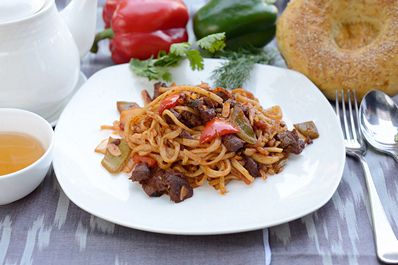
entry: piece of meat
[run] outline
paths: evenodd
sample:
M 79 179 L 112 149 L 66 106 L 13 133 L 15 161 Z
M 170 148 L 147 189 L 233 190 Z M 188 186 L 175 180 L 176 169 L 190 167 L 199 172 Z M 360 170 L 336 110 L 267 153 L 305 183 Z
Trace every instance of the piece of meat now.
M 177 101 L 178 104 L 176 105 L 183 105 L 183 106 L 187 104 L 187 95 L 185 94 L 180 94 L 179 99 L 178 97 Z
M 218 103 L 206 97 L 205 97 L 197 99 L 193 100 L 192 100 L 187 104 L 199 112 L 201 120 L 202 120 L 202 124 L 206 123 L 216 117 L 217 113 L 215 108 L 217 107 Z
M 175 110 L 176 109 L 170 108 L 172 109 L 169 109 L 179 121 L 185 125 L 190 128 L 194 128 L 194 127 L 202 125 L 202 121 L 199 116 L 195 115 L 195 114 L 188 111 L 183 111 L 180 113 Z M 174 123 L 172 119 L 168 116 L 165 116 L 165 120 L 168 124 L 172 124 Z
M 194 109 L 197 109 L 200 104 L 202 104 L 204 103 L 200 100 L 202 99 L 192 99 L 194 100 L 189 100 L 187 103 L 188 106 Z
M 157 167 L 151 170 L 151 173 L 149 178 L 145 180 L 139 182 L 142 186 L 143 189 L 148 196 L 153 197 L 159 197 L 163 195 L 163 194 L 167 194 L 167 186 L 164 179 L 165 171 Z
M 180 115 L 177 111 L 172 108 L 168 110 L 173 113 L 176 118 L 180 120 Z M 165 116 L 165 121 L 169 124 L 174 124 L 174 122 L 169 116 L 165 115 L 164 118 Z
M 241 108 L 243 112 L 248 119 L 250 118 L 250 111 L 248 106 L 239 104 L 239 105 Z
M 167 190 L 171 200 L 177 203 L 182 201 L 193 196 L 193 190 L 192 188 L 186 179 L 185 176 L 180 173 L 176 172 L 172 170 L 167 170 L 165 176 L 165 181 L 167 186 Z
M 259 171 L 259 167 L 256 161 L 255 161 L 250 157 L 245 157 L 244 161 L 245 161 L 244 167 L 247 169 L 250 174 L 251 175 L 256 178 L 260 177 L 261 175 Z
M 171 200 L 177 203 L 182 201 L 193 196 L 193 190 L 189 183 L 184 175 L 178 172 L 171 170 L 166 171 L 159 168 L 154 168 L 151 172 L 145 163 L 140 163 L 133 169 L 131 180 L 137 181 L 141 184 L 143 189 L 148 196 L 153 197 L 158 197 L 164 194 L 168 194 Z
M 152 177 L 146 180 L 140 182 L 141 185 L 146 194 L 151 197 L 159 197 L 166 193 L 167 193 L 167 187 L 164 181 L 161 176 L 152 176 Z
M 215 118 L 217 114 L 215 109 L 214 108 L 210 108 L 202 107 L 199 109 L 201 120 L 202 118 L 203 123 L 207 123 L 208 122 Z
M 199 126 L 203 124 L 201 118 L 193 113 L 192 113 L 188 111 L 182 111 L 178 119 L 189 128 L 193 128 Z
M 142 90 L 141 95 L 143 99 L 145 105 L 150 104 L 148 103 L 152 102 L 152 98 L 150 96 L 147 90 Z
M 210 98 L 206 97 L 202 97 L 204 98 L 200 98 L 203 100 L 203 104 L 207 106 L 209 108 L 215 108 L 219 107 L 220 104 L 219 103 L 215 101 Z
M 238 103 L 233 99 L 232 98 L 227 100 L 229 103 L 231 108 L 232 108 Z
M 139 181 L 147 180 L 151 175 L 150 169 L 146 163 L 138 163 L 134 168 L 131 173 L 130 179 L 133 181 L 136 181 L 141 182 Z
M 231 108 L 234 108 L 235 106 L 239 106 L 242 110 L 246 117 L 249 119 L 249 114 L 250 110 L 248 106 L 244 105 L 243 105 L 240 103 L 239 103 L 232 99 L 229 99 L 228 101 L 230 104 Z
M 193 140 L 191 139 L 193 139 L 192 135 L 188 132 L 184 130 L 180 133 L 180 137 L 187 139 Z
M 254 124 L 254 128 L 257 129 L 264 130 L 262 131 L 269 129 L 270 126 L 268 124 L 261 120 L 256 121 L 255 119 Z
M 223 99 L 224 102 L 227 101 L 227 100 L 232 98 L 232 94 L 227 90 L 223 88 L 219 87 L 218 87 L 214 89 L 213 92 L 214 93 Z
M 162 87 L 166 87 L 166 84 L 161 82 L 158 82 L 154 84 L 154 92 L 153 99 L 157 98 L 160 94 L 160 88 Z
M 306 146 L 305 145 L 304 141 L 300 139 L 299 135 L 297 134 L 296 130 L 293 129 L 292 131 L 287 131 L 280 133 L 276 134 L 276 139 L 280 141 L 282 143 L 278 146 L 282 148 L 288 153 L 299 154 L 300 154 L 304 148 Z
M 245 141 L 244 141 L 238 137 L 232 134 L 227 135 L 223 136 L 222 141 L 222 142 L 229 152 L 235 152 L 244 147 Z
M 211 90 L 211 88 L 209 84 L 204 82 L 202 82 L 197 86 L 199 87 L 206 90 Z

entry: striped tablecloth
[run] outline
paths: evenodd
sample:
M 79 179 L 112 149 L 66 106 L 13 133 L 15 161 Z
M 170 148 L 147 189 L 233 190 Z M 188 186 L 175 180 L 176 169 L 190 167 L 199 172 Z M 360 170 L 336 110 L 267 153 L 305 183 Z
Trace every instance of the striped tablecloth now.
M 48 174 L 44 182 L 32 194 L 21 200 L 9 205 L 0 207 L 0 264 L 58 264 L 88 264 L 138 264 L 147 265 L 168 264 L 172 265 L 187 264 L 208 264 L 227 265 L 242 264 L 265 265 L 269 264 L 282 265 L 298 264 L 303 265 L 322 264 L 326 265 L 335 264 L 365 265 L 378 264 L 375 252 L 371 226 L 368 198 L 360 165 L 348 157 L 343 178 L 336 193 L 326 205 L 317 211 L 295 221 L 267 229 L 245 233 L 217 236 L 178 236 L 155 234 L 122 227 L 102 220 L 85 212 L 72 203 L 60 189 L 52 169 Z M 392 159 L 381 154 L 370 151 L 367 157 L 378 190 L 394 230 L 398 232 L 398 194 L 397 165 Z M 82 61 L 82 70 L 88 77 L 99 70 L 112 64 L 106 48 L 106 44 L 102 44 L 101 53 L 97 55 L 89 55 Z M 187 0 L 192 11 L 197 8 L 204 2 L 197 0 Z M 57 4 L 62 8 L 68 0 L 57 0 Z M 99 1 L 98 16 L 100 17 L 103 1 Z M 100 18 L 98 24 L 99 30 L 103 26 Z

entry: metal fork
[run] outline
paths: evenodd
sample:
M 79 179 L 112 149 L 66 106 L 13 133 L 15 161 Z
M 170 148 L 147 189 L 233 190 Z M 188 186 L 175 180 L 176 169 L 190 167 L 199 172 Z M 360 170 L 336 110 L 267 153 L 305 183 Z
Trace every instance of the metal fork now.
M 376 243 L 376 249 L 377 255 L 381 261 L 388 263 L 398 263 L 398 241 L 395 236 L 384 210 L 373 181 L 369 167 L 364 157 L 366 153 L 367 149 L 366 143 L 363 141 L 359 126 L 358 111 L 358 104 L 355 91 L 347 90 L 348 112 L 346 108 L 344 90 L 340 91 L 341 105 L 339 102 L 339 91 L 336 91 L 336 113 L 342 125 L 345 136 L 346 154 L 354 157 L 359 160 L 363 169 L 369 195 L 370 207 L 372 219 L 374 236 Z M 342 109 L 342 115 L 340 115 L 340 105 Z

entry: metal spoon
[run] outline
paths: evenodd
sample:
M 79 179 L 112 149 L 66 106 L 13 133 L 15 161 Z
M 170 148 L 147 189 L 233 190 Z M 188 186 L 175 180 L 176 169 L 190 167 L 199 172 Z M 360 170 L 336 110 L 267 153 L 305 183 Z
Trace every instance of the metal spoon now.
M 398 108 L 389 96 L 382 92 L 377 90 L 372 90 L 366 94 L 362 101 L 360 108 L 359 117 L 360 125 L 362 133 L 368 143 L 378 150 L 394 157 L 398 163 L 398 145 L 397 141 L 398 125 Z M 379 231 L 375 236 L 378 256 L 383 262 L 390 263 L 394 263 L 398 262 L 398 241 L 393 232 L 383 208 L 381 201 L 377 197 L 372 198 L 372 194 L 377 192 L 374 186 L 368 184 L 368 189 L 372 188 L 373 192 L 369 192 L 370 200 L 373 208 L 378 210 L 372 212 L 372 222 L 374 227 L 374 231 Z
M 360 120 L 361 130 L 367 142 L 377 150 L 390 155 L 398 162 L 398 107 L 390 97 L 382 91 L 376 90 L 372 90 L 365 95 L 360 106 Z

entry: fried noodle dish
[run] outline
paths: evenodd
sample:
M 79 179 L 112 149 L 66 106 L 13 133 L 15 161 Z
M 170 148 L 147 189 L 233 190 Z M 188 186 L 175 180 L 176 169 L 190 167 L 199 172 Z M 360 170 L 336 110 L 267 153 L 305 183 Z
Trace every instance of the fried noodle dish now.
M 131 174 L 130 179 L 141 184 L 146 194 L 152 197 L 157 197 L 167 193 L 173 202 L 180 202 L 193 196 L 193 189 L 207 183 L 222 194 L 227 192 L 227 184 L 235 179 L 249 185 L 257 178 L 265 179 L 269 176 L 280 172 L 286 163 L 290 154 L 300 154 L 305 146 L 319 136 L 315 124 L 311 121 L 295 124 L 293 130 L 289 130 L 282 119 L 282 112 L 279 106 L 263 108 L 253 94 L 242 88 L 228 90 L 218 87 L 213 89 L 204 83 L 197 86 L 167 86 L 158 82 L 155 86 L 153 98 L 145 89 L 142 93 L 145 104 L 141 107 L 133 102 L 116 102 L 121 118 L 111 126 L 105 126 L 101 128 L 113 130 L 115 136 L 105 140 L 97 147 L 96 151 L 105 154 L 101 164 L 111 173 L 126 172 Z

